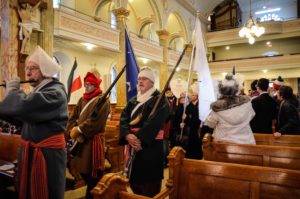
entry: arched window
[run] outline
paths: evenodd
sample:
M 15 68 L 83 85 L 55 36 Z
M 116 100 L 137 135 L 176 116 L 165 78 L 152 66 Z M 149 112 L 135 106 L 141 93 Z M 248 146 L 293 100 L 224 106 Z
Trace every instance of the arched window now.
M 61 0 L 53 0 L 53 8 L 59 8 L 60 2 L 61 4 Z
M 116 29 L 117 27 L 117 22 L 116 17 L 112 11 L 111 13 L 111 28 L 112 28 Z
M 54 62 L 55 62 L 60 65 L 60 63 L 58 59 L 54 56 L 52 58 Z M 58 73 L 53 76 L 53 77 L 59 80 L 60 78 L 60 74 Z
M 117 97 L 116 86 L 114 86 L 111 91 L 110 99 L 111 103 L 116 103 L 117 101 Z M 111 83 L 114 81 L 117 75 L 116 67 L 114 66 L 111 70 Z

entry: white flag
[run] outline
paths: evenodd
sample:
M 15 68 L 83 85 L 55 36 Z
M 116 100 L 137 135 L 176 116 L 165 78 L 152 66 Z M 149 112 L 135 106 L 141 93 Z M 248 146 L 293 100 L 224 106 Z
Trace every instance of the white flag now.
M 211 110 L 210 108 L 210 104 L 215 101 L 216 101 L 216 97 L 214 91 L 213 82 L 211 76 L 209 67 L 206 55 L 206 51 L 204 46 L 204 42 L 202 33 L 200 21 L 198 17 L 196 17 L 195 32 L 195 43 L 196 49 L 195 54 L 194 69 L 197 70 L 198 74 L 199 90 L 199 117 L 201 121 L 205 121 Z

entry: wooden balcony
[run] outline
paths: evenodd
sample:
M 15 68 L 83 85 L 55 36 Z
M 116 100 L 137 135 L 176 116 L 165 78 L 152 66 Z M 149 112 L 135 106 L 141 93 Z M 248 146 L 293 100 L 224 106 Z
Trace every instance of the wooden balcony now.
M 264 27 L 265 27 L 266 31 L 262 36 L 256 39 L 258 41 L 262 41 L 266 40 L 277 39 L 293 37 L 300 36 L 300 19 L 294 19 L 296 20 L 284 21 L 274 21 L 266 22 L 259 24 Z M 247 39 L 239 37 L 239 32 L 240 28 L 234 28 L 236 29 L 231 29 L 213 32 L 208 32 L 206 33 L 206 37 L 207 47 L 213 47 L 227 45 L 242 43 L 248 43 Z

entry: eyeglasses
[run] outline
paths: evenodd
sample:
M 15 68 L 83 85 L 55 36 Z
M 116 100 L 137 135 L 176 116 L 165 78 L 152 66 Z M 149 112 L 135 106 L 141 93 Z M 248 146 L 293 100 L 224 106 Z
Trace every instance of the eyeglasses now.
M 30 72 L 35 71 L 40 69 L 38 68 L 28 68 L 30 67 L 27 68 L 26 66 L 25 71 L 26 72 Z

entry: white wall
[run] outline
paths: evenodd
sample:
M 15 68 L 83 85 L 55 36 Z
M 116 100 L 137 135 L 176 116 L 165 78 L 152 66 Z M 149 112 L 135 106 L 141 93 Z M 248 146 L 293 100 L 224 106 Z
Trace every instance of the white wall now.
M 99 72 L 101 76 L 102 82 L 100 86 L 103 91 L 104 91 L 108 88 L 110 84 L 110 79 L 107 77 L 110 77 L 110 70 L 112 66 L 116 63 L 112 58 L 106 57 L 96 54 L 90 52 L 78 51 L 73 49 L 63 48 L 54 48 L 54 55 L 59 61 L 63 69 L 60 74 L 60 80 L 66 87 L 67 83 L 67 80 L 74 62 L 76 56 L 79 73 L 83 84 L 83 78 L 85 77 L 86 73 L 96 68 Z M 70 104 L 76 104 L 77 102 L 84 92 L 84 88 L 82 88 L 71 95 Z

